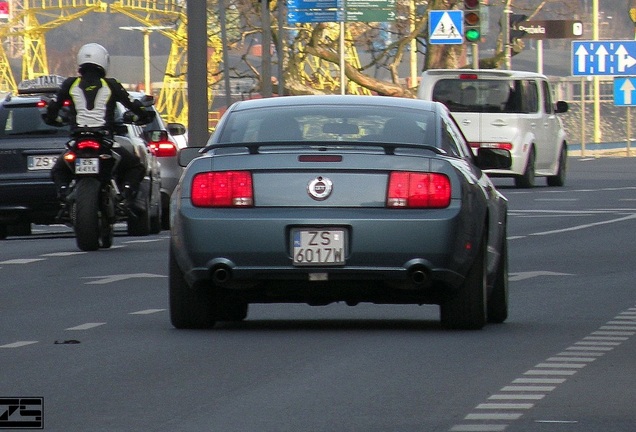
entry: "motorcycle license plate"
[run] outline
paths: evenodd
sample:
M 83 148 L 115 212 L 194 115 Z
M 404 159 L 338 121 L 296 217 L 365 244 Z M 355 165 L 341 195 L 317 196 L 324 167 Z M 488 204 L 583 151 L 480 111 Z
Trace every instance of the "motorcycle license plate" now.
M 79 175 L 92 174 L 99 174 L 99 158 L 77 158 L 75 162 L 75 173 Z

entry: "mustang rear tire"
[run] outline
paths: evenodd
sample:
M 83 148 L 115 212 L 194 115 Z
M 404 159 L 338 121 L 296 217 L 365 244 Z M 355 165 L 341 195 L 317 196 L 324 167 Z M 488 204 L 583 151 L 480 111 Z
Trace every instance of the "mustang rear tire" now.
M 502 323 L 508 318 L 508 267 L 507 242 L 504 234 L 504 243 L 502 247 L 500 261 L 498 265 L 492 290 L 487 302 L 488 320 L 489 323 Z
M 440 313 L 442 326 L 449 329 L 457 329 L 472 330 L 481 329 L 486 323 L 487 318 L 486 301 L 486 250 L 487 242 L 485 236 L 481 241 L 477 255 L 467 276 L 459 290 L 450 297 L 444 300 L 440 306 Z
M 190 287 L 187 283 L 180 268 L 177 263 L 172 251 L 170 251 L 169 260 L 169 302 L 171 323 L 175 328 L 182 329 L 195 329 L 212 328 L 215 324 L 215 295 L 214 290 L 210 287 L 197 285 Z

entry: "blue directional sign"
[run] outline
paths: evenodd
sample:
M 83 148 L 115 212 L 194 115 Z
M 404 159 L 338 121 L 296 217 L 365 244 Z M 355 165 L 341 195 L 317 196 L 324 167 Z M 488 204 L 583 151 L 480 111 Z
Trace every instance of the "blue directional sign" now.
M 572 75 L 577 76 L 613 76 L 636 75 L 636 41 L 626 40 L 619 40 L 615 41 L 572 41 Z
M 343 21 L 344 19 L 344 12 L 342 9 L 326 10 L 312 10 L 298 9 L 296 10 L 289 10 L 287 14 L 287 19 L 289 24 L 304 23 L 338 22 Z
M 337 8 L 342 7 L 343 0 L 287 0 L 287 7 L 293 9 L 324 9 Z
M 623 77 L 619 78 L 614 78 L 614 104 L 617 106 L 632 106 L 636 105 L 636 77 Z
M 462 44 L 464 37 L 464 25 L 463 10 L 433 10 L 429 12 L 429 44 Z

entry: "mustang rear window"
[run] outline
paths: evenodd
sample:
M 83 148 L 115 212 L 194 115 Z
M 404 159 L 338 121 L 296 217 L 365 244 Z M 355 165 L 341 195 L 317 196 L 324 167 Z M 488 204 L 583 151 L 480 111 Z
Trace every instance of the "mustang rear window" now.
M 278 142 L 313 142 L 338 141 L 350 143 L 357 142 L 408 143 L 417 144 L 436 145 L 435 120 L 435 113 L 410 110 L 393 110 L 389 112 L 383 111 L 381 107 L 368 109 L 362 108 L 343 107 L 339 109 L 318 107 L 306 107 L 302 106 L 279 111 L 273 116 L 267 109 L 260 112 L 253 110 L 232 113 L 221 134 L 219 143 Z

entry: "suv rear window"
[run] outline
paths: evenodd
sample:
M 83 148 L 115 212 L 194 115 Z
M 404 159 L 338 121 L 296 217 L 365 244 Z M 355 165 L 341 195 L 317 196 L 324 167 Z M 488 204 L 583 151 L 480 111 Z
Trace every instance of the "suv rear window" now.
M 48 136 L 55 135 L 69 135 L 69 127 L 58 127 L 47 125 L 43 120 L 41 116 L 42 110 L 35 106 L 22 106 L 10 107 L 4 106 L 0 111 L 0 138 L 4 137 L 23 136 L 31 136 L 44 135 Z
M 435 83 L 432 96 L 434 100 L 444 103 L 452 112 L 513 113 L 532 113 L 538 111 L 538 89 L 534 81 L 524 80 L 490 80 L 486 79 L 474 80 L 450 79 L 441 79 Z

